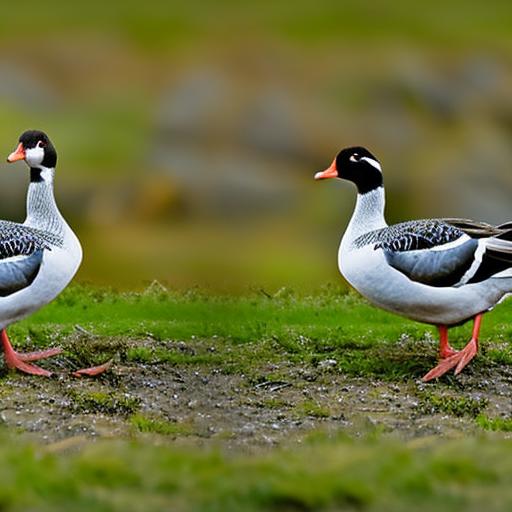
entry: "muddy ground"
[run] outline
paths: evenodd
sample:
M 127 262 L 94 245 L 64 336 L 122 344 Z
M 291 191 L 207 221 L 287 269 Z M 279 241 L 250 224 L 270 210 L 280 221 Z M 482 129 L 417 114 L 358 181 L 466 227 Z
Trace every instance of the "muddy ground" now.
M 62 355 L 42 364 L 61 373 L 53 378 L 41 378 L 4 371 L 1 390 L 2 402 L 0 418 L 8 429 L 25 432 L 36 441 L 48 445 L 49 450 L 62 450 L 82 445 L 102 437 L 159 435 L 178 444 L 219 445 L 223 448 L 252 451 L 300 440 L 318 430 L 357 436 L 373 431 L 409 441 L 435 435 L 454 437 L 476 432 L 480 428 L 475 419 L 482 411 L 489 417 L 507 418 L 512 416 L 512 369 L 504 364 L 474 365 L 457 378 L 450 377 L 439 383 L 425 384 L 414 378 L 395 381 L 348 376 L 338 371 L 335 360 L 327 360 L 318 366 L 293 364 L 284 361 L 280 364 L 262 364 L 257 373 L 258 377 L 226 372 L 212 365 L 180 365 L 165 363 L 152 364 L 126 361 L 118 355 L 111 370 L 99 378 L 75 378 L 62 374 L 62 368 L 72 363 Z M 128 346 L 150 344 L 152 340 L 122 340 Z M 64 344 L 84 343 L 83 337 L 70 336 Z M 271 376 L 280 374 L 278 381 Z

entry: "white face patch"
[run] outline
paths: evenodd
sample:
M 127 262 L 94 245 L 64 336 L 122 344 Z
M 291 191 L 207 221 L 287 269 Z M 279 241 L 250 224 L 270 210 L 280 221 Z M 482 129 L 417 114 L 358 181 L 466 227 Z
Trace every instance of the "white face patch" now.
M 382 172 L 382 170 L 379 162 L 371 158 L 367 157 L 361 157 L 360 160 L 364 160 L 365 161 L 381 172 Z M 352 156 L 350 159 L 352 160 Z
M 44 148 L 37 146 L 36 147 L 27 149 L 25 151 L 25 160 L 30 167 L 35 167 L 39 166 L 42 162 L 44 158 Z
M 42 179 L 47 182 L 52 182 L 53 180 L 54 174 L 54 170 L 49 168 L 43 167 L 41 168 L 41 172 L 40 174 Z

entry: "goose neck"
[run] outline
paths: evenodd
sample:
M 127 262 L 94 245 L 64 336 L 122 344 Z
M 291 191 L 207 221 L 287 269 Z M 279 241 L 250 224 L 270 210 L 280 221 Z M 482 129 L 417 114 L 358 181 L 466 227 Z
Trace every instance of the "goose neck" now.
M 31 181 L 28 189 L 26 202 L 27 214 L 25 224 L 35 228 L 56 234 L 61 234 L 63 229 L 63 220 L 55 201 L 53 187 L 54 169 L 49 169 L 31 168 Z
M 347 230 L 347 232 L 352 240 L 361 235 L 374 230 L 383 228 L 387 225 L 384 217 L 385 201 L 384 187 L 379 187 L 363 194 L 358 194 L 355 208 Z

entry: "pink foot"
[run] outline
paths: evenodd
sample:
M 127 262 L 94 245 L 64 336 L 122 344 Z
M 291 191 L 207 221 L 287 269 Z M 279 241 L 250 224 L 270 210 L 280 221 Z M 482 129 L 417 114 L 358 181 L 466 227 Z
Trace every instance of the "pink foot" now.
M 469 362 L 474 358 L 478 351 L 478 339 L 483 313 L 478 313 L 474 318 L 473 330 L 471 339 L 465 347 L 460 351 L 456 351 L 448 344 L 448 327 L 444 325 L 438 326 L 440 335 L 440 352 L 441 362 L 421 379 L 425 382 L 440 377 L 455 367 L 455 375 L 458 375 Z
M 453 349 L 451 346 L 447 346 L 449 347 L 442 348 L 439 353 L 439 357 L 442 359 L 447 359 L 459 353 L 458 352 L 458 351 Z
M 476 339 L 472 338 L 468 344 L 460 351 L 444 359 L 434 368 L 427 373 L 422 379 L 425 382 L 441 377 L 450 370 L 455 367 L 455 374 L 458 375 L 463 369 L 475 356 L 478 350 L 478 344 Z
M 21 353 L 15 352 L 18 358 L 23 361 L 26 362 L 34 361 L 51 357 L 62 353 L 62 349 L 59 347 L 54 348 L 42 351 L 38 351 L 26 353 Z
M 46 376 L 49 377 L 53 373 L 36 365 L 30 364 L 27 362 L 47 358 L 53 356 L 61 352 L 61 348 L 55 348 L 44 351 L 40 351 L 23 354 L 18 353 L 13 349 L 5 329 L 1 331 L 0 337 L 3 346 L 5 363 L 9 369 L 17 369 L 22 372 L 34 375 Z
M 476 355 L 478 351 L 478 343 L 476 339 L 472 338 L 468 344 L 464 348 L 460 353 L 461 355 L 460 359 L 455 369 L 455 375 L 458 375 L 463 369 Z
M 80 377 L 85 375 L 88 376 L 95 376 L 100 374 L 104 372 L 110 368 L 112 364 L 111 360 L 103 364 L 98 366 L 82 369 L 79 370 L 72 373 L 73 376 Z
M 4 353 L 4 358 L 6 365 L 9 369 L 16 369 L 27 374 L 51 377 L 53 373 L 29 362 L 47 358 L 62 353 L 62 348 L 54 348 L 43 351 L 39 351 L 22 354 L 15 351 L 12 346 L 8 337 L 5 329 L 0 332 L 0 337 Z M 98 375 L 109 369 L 112 364 L 112 360 L 98 366 L 83 369 L 73 372 L 72 375 L 77 377 L 85 375 L 92 376 Z

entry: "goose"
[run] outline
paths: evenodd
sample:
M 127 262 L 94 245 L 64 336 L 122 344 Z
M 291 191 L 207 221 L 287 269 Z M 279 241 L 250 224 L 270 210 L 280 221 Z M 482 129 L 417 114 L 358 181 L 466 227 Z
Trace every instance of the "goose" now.
M 340 178 L 352 182 L 357 188 L 357 198 L 354 211 L 341 241 L 338 254 L 339 270 L 349 284 L 376 306 L 399 315 L 421 322 L 437 326 L 439 333 L 439 363 L 421 379 L 426 382 L 440 377 L 453 369 L 457 376 L 477 354 L 482 316 L 512 292 L 512 222 L 496 226 L 466 219 L 448 218 L 414 220 L 388 226 L 384 217 L 385 195 L 381 165 L 378 159 L 364 147 L 350 147 L 340 151 L 328 168 L 315 174 L 317 180 Z M 449 345 L 448 328 L 473 320 L 472 336 L 464 348 L 458 352 Z
M 0 336 L 6 367 L 33 375 L 52 376 L 51 372 L 30 362 L 58 355 L 62 350 L 58 348 L 28 353 L 19 353 L 13 349 L 6 330 L 8 326 L 31 314 L 50 302 L 68 285 L 78 269 L 82 259 L 82 249 L 78 239 L 60 213 L 54 198 L 53 185 L 57 156 L 55 148 L 46 134 L 37 130 L 28 130 L 21 135 L 16 149 L 6 158 L 9 163 L 24 160 L 30 169 L 30 183 L 28 189 L 26 204 L 27 212 L 26 219 L 23 224 L 0 219 Z M 102 365 L 73 372 L 75 376 L 100 374 L 109 367 L 110 362 Z

